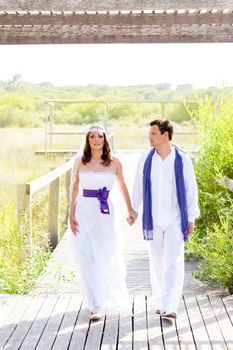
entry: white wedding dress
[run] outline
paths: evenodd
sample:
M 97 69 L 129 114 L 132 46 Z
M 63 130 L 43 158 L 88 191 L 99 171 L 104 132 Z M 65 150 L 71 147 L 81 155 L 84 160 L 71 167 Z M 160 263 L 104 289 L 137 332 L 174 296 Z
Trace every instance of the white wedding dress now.
M 128 311 L 129 303 L 129 299 L 125 279 L 126 274 L 121 249 L 119 234 L 116 229 L 115 210 L 111 199 L 114 191 L 111 191 L 115 180 L 115 173 L 108 171 L 97 172 L 93 171 L 80 171 L 79 179 L 80 183 L 75 215 L 78 225 L 79 232 L 76 236 L 71 233 L 71 245 L 75 262 L 79 264 L 81 275 L 79 279 L 81 286 L 81 292 L 90 310 L 108 314 L 115 314 L 120 312 Z M 107 201 L 109 208 L 110 214 L 103 214 L 100 210 L 100 203 L 98 198 L 83 197 L 83 189 L 97 190 L 106 186 L 110 193 Z

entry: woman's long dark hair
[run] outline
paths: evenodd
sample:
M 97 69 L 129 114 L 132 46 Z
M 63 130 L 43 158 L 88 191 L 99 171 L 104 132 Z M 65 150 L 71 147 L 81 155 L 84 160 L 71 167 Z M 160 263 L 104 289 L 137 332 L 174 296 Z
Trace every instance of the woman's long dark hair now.
M 103 131 L 104 139 L 103 152 L 101 156 L 102 162 L 103 160 L 102 164 L 105 166 L 109 166 L 111 163 L 112 158 L 111 157 L 111 150 L 110 145 L 106 137 L 106 135 Z M 82 158 L 82 162 L 85 166 L 88 162 L 90 162 L 92 156 L 91 153 L 91 148 L 89 142 L 89 138 L 91 131 L 88 131 L 86 135 L 85 145 L 84 148 Z

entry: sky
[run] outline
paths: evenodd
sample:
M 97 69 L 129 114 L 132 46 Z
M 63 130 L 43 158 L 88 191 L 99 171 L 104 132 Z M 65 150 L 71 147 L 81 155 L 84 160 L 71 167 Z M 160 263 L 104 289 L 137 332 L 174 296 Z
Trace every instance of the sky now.
M 170 83 L 174 88 L 178 85 L 189 83 L 196 88 L 203 88 L 211 86 L 219 86 L 226 84 L 233 85 L 233 43 L 207 44 L 88 44 L 66 45 L 0 45 L 0 80 L 9 80 L 16 74 L 21 74 L 23 80 L 32 83 L 50 82 L 57 86 L 75 86 L 95 84 L 114 86 L 141 85 L 147 84 Z

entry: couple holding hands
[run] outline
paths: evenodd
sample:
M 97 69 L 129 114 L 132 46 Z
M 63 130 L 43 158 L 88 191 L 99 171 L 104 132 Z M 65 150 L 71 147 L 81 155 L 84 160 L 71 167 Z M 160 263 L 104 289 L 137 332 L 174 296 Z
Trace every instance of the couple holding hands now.
M 90 127 L 86 135 L 85 144 L 82 156 L 76 159 L 73 167 L 71 184 L 69 221 L 71 232 L 71 241 L 74 257 L 80 268 L 80 277 L 81 291 L 89 309 L 91 320 L 99 320 L 103 314 L 118 314 L 129 309 L 129 297 L 125 279 L 126 273 L 116 225 L 114 206 L 118 205 L 111 200 L 111 190 L 116 179 L 127 207 L 128 215 L 127 220 L 130 225 L 134 224 L 142 204 L 142 227 L 144 239 L 148 241 L 148 246 L 150 266 L 150 274 L 155 313 L 175 319 L 180 298 L 182 294 L 184 275 L 184 244 L 194 229 L 195 219 L 199 216 L 197 184 L 191 159 L 185 154 L 172 147 L 171 142 L 173 134 L 173 128 L 169 120 L 152 120 L 149 126 L 149 138 L 151 150 L 141 156 L 136 170 L 134 188 L 131 202 L 128 190 L 124 179 L 121 162 L 117 158 L 112 156 L 110 147 L 105 130 L 100 126 L 95 125 Z

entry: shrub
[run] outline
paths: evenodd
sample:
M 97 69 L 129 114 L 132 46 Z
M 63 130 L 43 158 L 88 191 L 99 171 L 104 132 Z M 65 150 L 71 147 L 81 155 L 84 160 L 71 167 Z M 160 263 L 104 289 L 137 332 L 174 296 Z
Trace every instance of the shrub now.
M 198 109 L 191 112 L 193 118 L 200 134 L 201 143 L 195 163 L 195 167 L 199 191 L 199 203 L 201 212 L 201 216 L 197 222 L 197 228 L 195 233 L 187 246 L 190 252 L 203 259 L 201 266 L 203 271 L 197 276 L 212 283 L 219 284 L 229 289 L 230 293 L 233 291 L 232 266 L 232 257 L 233 205 L 233 193 L 217 183 L 216 179 L 226 177 L 233 178 L 233 125 L 232 121 L 233 117 L 233 104 L 232 93 L 224 94 L 223 91 L 213 103 L 209 97 L 205 101 L 200 100 Z
M 229 290 L 230 294 L 233 294 L 233 233 L 232 226 L 229 221 L 229 217 L 220 217 L 221 225 L 213 224 L 213 227 L 211 229 L 207 229 L 206 235 L 200 243 L 195 245 L 195 253 L 201 257 L 202 261 L 200 265 L 202 271 L 194 274 L 194 276 L 198 278 L 202 281 L 208 281 L 212 285 L 220 285 Z

